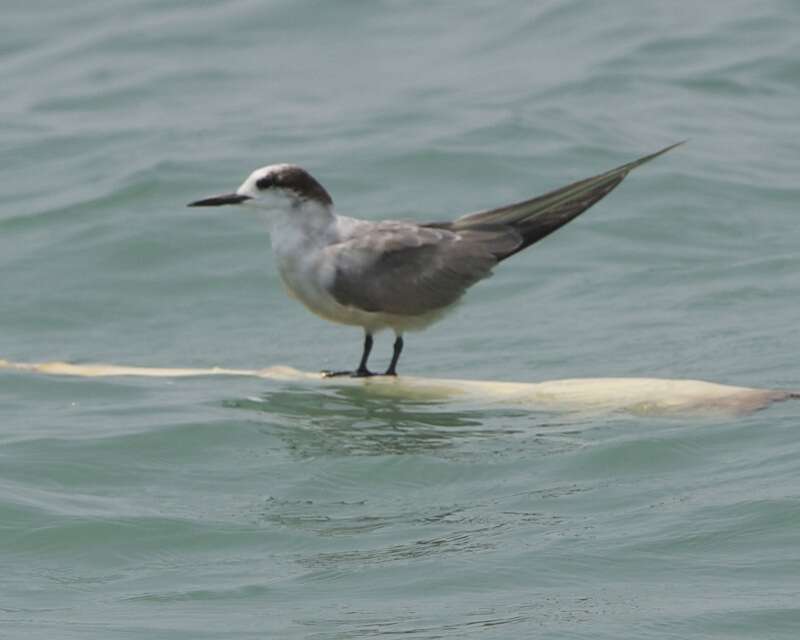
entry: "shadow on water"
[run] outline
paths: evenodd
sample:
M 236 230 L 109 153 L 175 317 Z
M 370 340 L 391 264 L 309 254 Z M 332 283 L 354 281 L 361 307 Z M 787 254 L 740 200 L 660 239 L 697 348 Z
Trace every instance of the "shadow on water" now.
M 269 432 L 284 439 L 296 453 L 306 456 L 333 453 L 369 455 L 403 454 L 442 451 L 477 439 L 538 438 L 543 440 L 561 439 L 568 434 L 557 428 L 565 425 L 552 420 L 552 416 L 526 410 L 492 407 L 478 407 L 462 404 L 377 397 L 357 388 L 348 387 L 321 391 L 290 387 L 263 393 L 260 397 L 226 400 L 222 406 L 253 412 L 265 418 Z M 539 429 L 554 428 L 557 434 L 542 434 Z

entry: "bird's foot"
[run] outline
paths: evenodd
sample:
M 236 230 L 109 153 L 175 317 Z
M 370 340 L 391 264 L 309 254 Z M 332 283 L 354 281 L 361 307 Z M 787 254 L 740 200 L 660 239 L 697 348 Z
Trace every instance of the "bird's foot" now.
M 321 372 L 324 378 L 341 377 L 352 377 L 356 378 L 361 377 L 370 377 L 377 375 L 366 369 L 361 369 L 354 371 L 347 370 L 343 371 L 334 371 L 324 370 Z

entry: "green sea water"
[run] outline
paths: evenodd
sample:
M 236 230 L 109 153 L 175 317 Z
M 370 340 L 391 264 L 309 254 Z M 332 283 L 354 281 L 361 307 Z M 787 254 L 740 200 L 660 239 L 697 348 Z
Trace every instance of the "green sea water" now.
M 633 173 L 610 197 L 553 236 L 501 265 L 492 279 L 472 288 L 459 311 L 424 333 L 408 334 L 400 371 L 413 375 L 517 381 L 614 376 L 693 378 L 764 388 L 800 388 L 800 186 L 800 5 L 792 1 L 592 2 L 585 0 L 483 2 L 90 0 L 81 3 L 3 0 L 0 30 L 0 358 L 25 362 L 58 360 L 155 366 L 257 368 L 281 363 L 307 370 L 353 367 L 361 351 L 360 330 L 327 324 L 284 296 L 262 220 L 233 210 L 186 209 L 186 202 L 235 188 L 254 167 L 277 162 L 301 163 L 329 189 L 340 212 L 361 217 L 437 220 L 526 198 L 688 138 L 689 143 Z M 380 398 L 349 388 L 238 378 L 159 379 L 58 377 L 0 370 L 0 637 L 48 639 L 465 638 L 673 639 L 798 638 L 800 630 L 800 404 L 789 402 L 737 417 L 556 414 L 521 407 Z M 376 369 L 388 362 L 392 336 L 381 335 L 372 358 Z

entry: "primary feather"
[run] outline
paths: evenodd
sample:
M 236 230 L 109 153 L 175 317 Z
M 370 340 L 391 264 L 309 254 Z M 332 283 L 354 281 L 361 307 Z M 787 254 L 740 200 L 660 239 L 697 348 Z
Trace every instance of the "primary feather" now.
M 611 192 L 634 169 L 650 161 L 683 143 L 679 142 L 654 153 L 592 177 L 581 180 L 534 198 L 498 208 L 465 215 L 451 222 L 445 223 L 434 223 L 429 226 L 457 231 L 469 229 L 492 227 L 510 227 L 519 232 L 523 239 L 522 243 L 500 259 L 504 259 L 528 247 L 574 219 Z

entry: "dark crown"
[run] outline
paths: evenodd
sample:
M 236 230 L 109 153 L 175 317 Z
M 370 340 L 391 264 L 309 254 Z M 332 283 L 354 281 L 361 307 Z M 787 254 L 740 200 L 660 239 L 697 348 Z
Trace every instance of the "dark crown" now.
M 301 200 L 312 200 L 328 206 L 333 204 L 332 198 L 317 180 L 301 167 L 293 165 L 284 165 L 272 171 L 256 181 L 256 186 L 261 190 L 277 187 L 291 191 Z

